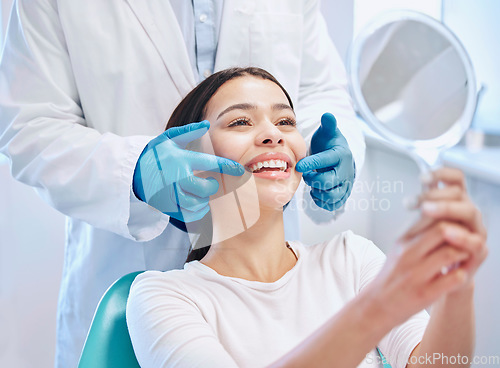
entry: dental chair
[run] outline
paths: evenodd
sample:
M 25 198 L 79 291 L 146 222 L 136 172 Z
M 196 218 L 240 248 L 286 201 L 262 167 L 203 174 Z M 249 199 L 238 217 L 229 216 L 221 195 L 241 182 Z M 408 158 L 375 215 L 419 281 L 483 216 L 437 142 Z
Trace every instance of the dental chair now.
M 131 284 L 135 277 L 143 271 L 128 274 L 122 277 L 110 286 L 100 301 L 94 316 L 79 362 L 78 368 L 140 368 L 134 353 L 127 326 L 126 319 L 126 306 Z

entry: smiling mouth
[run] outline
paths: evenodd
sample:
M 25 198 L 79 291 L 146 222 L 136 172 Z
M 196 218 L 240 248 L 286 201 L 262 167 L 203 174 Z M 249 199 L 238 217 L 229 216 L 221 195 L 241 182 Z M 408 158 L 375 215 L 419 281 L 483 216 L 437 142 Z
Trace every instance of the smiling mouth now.
M 285 172 L 289 171 L 290 166 L 289 165 L 286 161 L 277 159 L 278 160 L 270 160 L 259 162 L 256 163 L 249 167 L 249 170 L 253 173 L 259 173 L 268 171 Z

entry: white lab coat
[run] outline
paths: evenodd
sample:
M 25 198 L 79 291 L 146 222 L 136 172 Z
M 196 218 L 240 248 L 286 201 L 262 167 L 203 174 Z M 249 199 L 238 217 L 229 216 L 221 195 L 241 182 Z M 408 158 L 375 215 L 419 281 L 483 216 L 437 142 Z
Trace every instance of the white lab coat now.
M 137 270 L 181 268 L 188 251 L 187 237 L 168 223 L 168 217 L 135 198 L 131 191 L 132 177 L 136 161 L 148 141 L 162 131 L 175 106 L 196 84 L 181 31 L 168 1 L 148 0 L 17 1 L 14 5 L 0 71 L 0 151 L 10 158 L 13 177 L 34 187 L 45 201 L 67 216 L 64 270 L 59 303 L 57 365 L 65 368 L 75 366 L 96 306 L 102 294 L 111 283 L 124 274 Z M 215 67 L 218 71 L 231 66 L 255 65 L 267 69 L 277 77 L 292 96 L 303 136 L 310 137 L 318 125 L 321 114 L 329 110 L 335 114 L 353 152 L 358 170 L 362 165 L 365 146 L 346 91 L 345 73 L 339 57 L 328 36 L 325 22 L 319 13 L 318 0 L 225 0 Z

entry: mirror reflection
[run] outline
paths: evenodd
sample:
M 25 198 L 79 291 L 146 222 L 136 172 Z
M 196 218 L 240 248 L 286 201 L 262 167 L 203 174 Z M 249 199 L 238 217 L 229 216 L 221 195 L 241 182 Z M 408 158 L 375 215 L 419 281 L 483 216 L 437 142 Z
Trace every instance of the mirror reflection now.
M 389 23 L 375 31 L 371 36 L 367 38 L 359 59 L 359 78 L 362 93 L 367 105 L 382 125 L 391 132 L 407 139 L 416 140 L 427 140 L 440 136 L 450 129 L 462 115 L 466 106 L 469 84 L 467 73 L 462 59 L 448 39 L 427 24 L 409 19 L 402 21 Z

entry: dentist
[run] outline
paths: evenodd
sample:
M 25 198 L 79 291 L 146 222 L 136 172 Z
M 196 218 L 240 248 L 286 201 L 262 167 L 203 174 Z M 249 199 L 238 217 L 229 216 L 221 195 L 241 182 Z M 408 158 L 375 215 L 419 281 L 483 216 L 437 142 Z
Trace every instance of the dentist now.
M 290 93 L 295 104 L 300 133 L 310 142 L 311 155 L 296 165 L 311 188 L 312 198 L 317 205 L 330 211 L 338 209 L 349 196 L 355 172 L 361 168 L 364 155 L 364 143 L 346 88 L 346 78 L 341 61 L 329 37 L 318 0 L 245 0 L 96 1 L 15 0 L 0 66 L 0 151 L 10 159 L 12 175 L 18 180 L 33 187 L 46 202 L 67 216 L 65 257 L 58 312 L 56 367 L 75 367 L 98 301 L 109 285 L 121 276 L 132 271 L 150 269 L 165 270 L 182 267 L 190 247 L 187 235 L 172 224 L 177 220 L 190 221 L 202 216 L 207 197 L 217 189 L 211 181 L 205 182 L 203 192 L 190 191 L 183 181 L 183 173 L 202 167 L 235 175 L 242 174 L 241 167 L 229 160 L 206 156 L 190 159 L 171 134 L 180 134 L 186 131 L 160 133 L 177 103 L 200 81 L 215 71 L 236 65 L 253 65 L 267 69 L 279 79 Z M 159 165 L 175 189 L 167 200 L 159 193 L 165 186 L 157 174 Z M 208 125 L 200 122 L 194 135 L 206 132 Z M 191 218 L 184 218 L 182 208 L 191 211 Z M 320 117 L 329 110 L 336 116 L 325 115 L 319 124 Z

